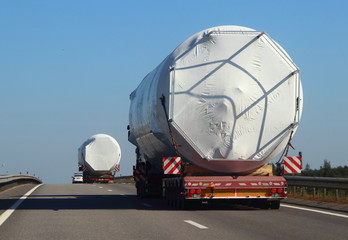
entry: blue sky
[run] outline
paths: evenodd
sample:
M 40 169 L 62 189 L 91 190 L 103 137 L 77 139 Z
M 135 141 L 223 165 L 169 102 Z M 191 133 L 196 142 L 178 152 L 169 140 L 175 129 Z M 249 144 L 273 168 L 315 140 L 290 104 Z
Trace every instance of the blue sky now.
M 71 181 L 71 176 L 77 169 L 77 148 L 90 136 L 99 133 L 106 133 L 116 138 L 122 148 L 121 175 L 131 175 L 134 158 L 134 148 L 127 140 L 126 127 L 128 123 L 129 95 L 137 86 L 145 75 L 158 65 L 176 46 L 195 33 L 204 29 L 221 25 L 239 25 L 265 31 L 286 50 L 301 70 L 304 93 L 304 109 L 300 127 L 292 142 L 297 151 L 303 151 L 304 163 L 309 163 L 312 168 L 319 168 L 325 159 L 329 160 L 332 166 L 348 165 L 346 150 L 347 146 L 348 100 L 347 96 L 348 80 L 346 71 L 348 63 L 347 31 L 348 21 L 348 2 L 344 1 L 195 1 L 150 1 L 34 0 L 30 1 L 0 0 L 0 174 L 34 173 L 43 179 L 45 183 L 67 183 Z

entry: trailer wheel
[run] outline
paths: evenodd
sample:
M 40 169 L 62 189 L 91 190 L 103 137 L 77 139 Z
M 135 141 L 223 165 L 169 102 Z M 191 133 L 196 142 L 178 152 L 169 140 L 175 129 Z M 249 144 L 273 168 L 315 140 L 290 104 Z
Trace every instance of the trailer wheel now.
M 139 198 L 141 194 L 140 190 L 140 186 L 137 186 L 136 189 L 137 195 Z
M 270 204 L 270 208 L 273 209 L 279 209 L 280 207 L 280 200 L 275 200 L 277 201 L 271 201 Z
M 178 209 L 183 210 L 187 209 L 188 205 L 187 206 L 187 202 L 184 197 L 185 196 L 180 196 L 179 198 L 178 205 Z
M 137 192 L 137 196 L 142 198 L 145 197 L 145 182 L 143 181 L 139 181 L 136 186 Z
M 268 200 L 263 200 L 264 199 L 260 200 L 255 200 L 252 205 L 254 206 L 252 207 L 263 209 L 269 209 L 270 207 L 270 202 L 266 201 Z
M 180 203 L 179 196 L 178 197 L 175 193 L 174 198 L 174 207 L 179 208 L 180 207 Z
M 167 203 L 169 206 L 173 206 L 174 205 L 173 198 L 173 189 L 171 185 L 172 185 L 170 181 L 168 181 L 167 184 L 166 191 L 166 195 Z
M 178 202 L 178 209 L 185 210 L 183 209 L 187 209 L 187 200 L 186 200 L 184 195 L 179 195 Z

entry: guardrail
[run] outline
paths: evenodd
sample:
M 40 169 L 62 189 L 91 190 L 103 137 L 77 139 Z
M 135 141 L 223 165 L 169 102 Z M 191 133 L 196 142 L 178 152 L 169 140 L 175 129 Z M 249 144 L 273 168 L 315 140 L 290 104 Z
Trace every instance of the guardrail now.
M 133 176 L 122 176 L 118 177 L 115 177 L 114 181 L 112 182 L 117 183 L 134 183 L 134 181 Z
M 0 175 L 0 191 L 2 191 L 17 185 L 29 183 L 39 184 L 43 182 L 38 178 L 32 176 L 22 175 Z
M 288 191 L 291 195 L 295 197 L 299 196 L 306 197 L 310 196 L 314 199 L 320 198 L 325 199 L 331 198 L 337 201 L 342 200 L 348 200 L 348 178 L 340 178 L 318 177 L 314 177 L 292 176 L 285 176 L 288 183 Z

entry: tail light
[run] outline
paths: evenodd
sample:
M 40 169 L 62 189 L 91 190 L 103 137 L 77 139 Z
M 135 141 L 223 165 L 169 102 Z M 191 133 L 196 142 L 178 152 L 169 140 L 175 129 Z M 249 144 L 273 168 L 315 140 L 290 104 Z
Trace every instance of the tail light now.
M 273 193 L 274 195 L 277 191 L 277 189 L 273 188 L 271 190 L 272 195 Z
M 279 194 L 283 193 L 283 189 L 282 188 L 278 188 L 280 189 L 277 189 L 277 191 Z
M 201 198 L 202 190 L 200 189 L 189 189 L 188 191 L 188 195 L 186 195 L 190 198 Z

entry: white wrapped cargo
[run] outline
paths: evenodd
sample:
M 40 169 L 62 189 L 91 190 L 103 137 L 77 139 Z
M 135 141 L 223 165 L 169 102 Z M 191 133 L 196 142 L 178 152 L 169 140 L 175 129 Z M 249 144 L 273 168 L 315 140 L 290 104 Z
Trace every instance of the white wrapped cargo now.
M 93 174 L 97 174 L 101 175 L 110 173 L 120 163 L 121 155 L 121 150 L 119 145 L 117 141 L 112 137 L 103 133 L 94 135 L 84 142 L 78 150 L 78 163 L 80 167 L 84 169 L 84 171 L 88 171 Z
M 286 52 L 265 33 L 248 28 L 236 26 L 222 26 L 208 29 L 194 35 L 178 46 L 161 64 L 145 77 L 136 90 L 130 95 L 131 103 L 129 117 L 129 140 L 138 147 L 145 160 L 160 171 L 162 157 L 168 157 L 180 154 L 183 160 L 213 171 L 229 173 L 238 173 L 253 170 L 267 163 L 285 148 L 290 138 L 297 129 L 302 110 L 302 88 L 298 69 Z M 162 95 L 164 100 L 164 104 L 160 103 Z

